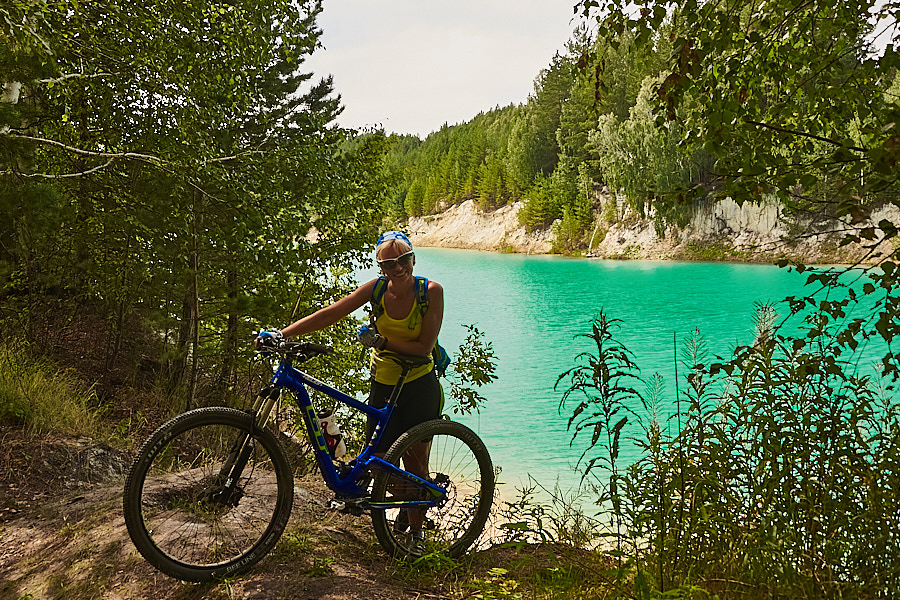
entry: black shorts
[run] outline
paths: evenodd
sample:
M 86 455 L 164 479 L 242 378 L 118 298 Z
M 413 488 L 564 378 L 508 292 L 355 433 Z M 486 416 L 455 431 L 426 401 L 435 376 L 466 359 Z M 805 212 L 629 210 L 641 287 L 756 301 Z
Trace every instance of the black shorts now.
M 433 369 L 431 372 L 410 382 L 405 383 L 395 408 L 386 426 L 385 431 L 376 449 L 378 453 L 386 452 L 401 435 L 419 423 L 439 418 L 442 410 L 443 396 L 440 384 Z M 377 408 L 384 408 L 395 386 L 372 381 L 368 404 Z M 367 417 L 367 429 L 369 438 L 378 422 L 373 417 Z

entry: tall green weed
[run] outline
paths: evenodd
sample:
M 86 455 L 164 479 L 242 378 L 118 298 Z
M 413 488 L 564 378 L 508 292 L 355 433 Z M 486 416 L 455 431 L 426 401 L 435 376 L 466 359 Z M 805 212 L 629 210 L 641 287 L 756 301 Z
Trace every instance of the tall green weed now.
M 756 337 L 751 345 L 737 349 L 729 360 L 712 362 L 699 331 L 685 339 L 679 363 L 686 371 L 676 387 L 677 400 L 675 414 L 667 415 L 658 408 L 665 391 L 660 379 L 652 379 L 644 394 L 636 390 L 637 367 L 624 347 L 613 339 L 614 321 L 602 314 L 591 323 L 596 352 L 579 355 L 580 365 L 559 377 L 568 384 L 562 402 L 577 401 L 571 422 L 575 438 L 589 432 L 584 470 L 604 482 L 597 499 L 604 519 L 612 524 L 610 545 L 619 558 L 620 584 L 634 587 L 630 593 L 647 598 L 674 591 L 693 594 L 699 584 L 706 592 L 749 597 L 886 598 L 900 586 L 900 408 L 891 382 L 861 373 L 851 343 L 859 329 L 847 333 L 846 320 L 833 320 L 819 310 L 805 316 L 799 335 L 780 333 L 772 306 L 759 308 Z M 622 443 L 636 444 L 642 458 L 624 467 L 618 459 Z
M 586 494 L 579 492 L 563 492 L 558 485 L 550 490 L 529 476 L 527 484 L 520 488 L 516 488 L 516 495 L 511 498 L 503 499 L 496 513 L 497 521 L 497 530 L 493 540 L 502 545 L 519 549 L 530 544 L 562 544 L 579 548 L 589 547 L 602 533 L 602 525 L 583 512 L 582 504 L 587 500 Z M 538 500 L 539 491 L 544 499 Z

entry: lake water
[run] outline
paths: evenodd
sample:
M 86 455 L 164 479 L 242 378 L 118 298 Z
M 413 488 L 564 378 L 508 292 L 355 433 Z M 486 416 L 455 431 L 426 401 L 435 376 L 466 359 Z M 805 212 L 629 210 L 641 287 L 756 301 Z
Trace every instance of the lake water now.
M 496 355 L 498 380 L 479 391 L 488 399 L 480 414 L 454 418 L 471 426 L 485 441 L 496 464 L 502 467 L 501 490 L 508 494 L 525 483 L 529 475 L 545 486 L 573 491 L 581 479 L 576 465 L 589 440 L 574 442 L 566 426 L 572 409 L 558 410 L 564 387 L 553 389 L 559 375 L 574 365 L 577 354 L 593 349 L 592 340 L 575 336 L 591 332 L 591 319 L 602 309 L 608 317 L 622 320 L 616 339 L 631 350 L 645 380 L 658 371 L 665 379 L 665 398 L 675 404 L 675 338 L 681 353 L 682 340 L 697 328 L 704 335 L 711 355 L 727 356 L 736 345 L 752 342 L 755 303 L 779 300 L 802 291 L 806 276 L 768 265 L 634 261 L 611 261 L 425 248 L 416 250 L 416 273 L 442 283 L 445 291 L 445 311 L 440 341 L 451 352 L 466 338 L 465 324 L 475 324 L 493 346 Z M 634 460 L 634 451 L 623 447 L 623 461 Z M 374 276 L 374 270 L 361 273 L 360 278 Z

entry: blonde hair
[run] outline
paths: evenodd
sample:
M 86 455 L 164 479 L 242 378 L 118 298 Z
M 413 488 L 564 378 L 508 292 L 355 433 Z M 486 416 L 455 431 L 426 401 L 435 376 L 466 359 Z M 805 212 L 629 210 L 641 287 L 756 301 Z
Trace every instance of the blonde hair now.
M 392 248 L 399 250 L 401 255 L 412 251 L 412 246 L 401 239 L 389 239 L 386 240 L 376 248 L 376 260 L 381 260 L 385 250 Z

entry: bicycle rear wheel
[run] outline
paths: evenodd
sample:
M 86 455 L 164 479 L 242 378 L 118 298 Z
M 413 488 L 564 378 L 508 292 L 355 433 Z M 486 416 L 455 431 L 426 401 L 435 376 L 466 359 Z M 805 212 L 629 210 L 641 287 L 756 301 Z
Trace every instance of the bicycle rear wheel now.
M 455 558 L 463 554 L 476 540 L 482 532 L 492 505 L 494 489 L 494 473 L 488 450 L 478 436 L 464 425 L 446 420 L 434 420 L 417 425 L 401 436 L 391 447 L 385 456 L 385 460 L 400 467 L 402 457 L 423 444 L 427 444 L 427 479 L 447 489 L 446 497 L 436 506 L 426 509 L 372 509 L 373 528 L 380 544 L 390 554 L 401 558 L 416 557 L 431 553 L 439 553 Z M 415 490 L 404 480 L 383 471 L 376 475 L 371 496 L 372 503 L 425 498 L 425 490 Z M 414 531 L 409 522 L 421 521 L 421 531 Z M 419 510 L 418 516 L 413 516 L 413 510 Z
M 222 407 L 210 407 L 193 410 L 178 416 L 158 428 L 142 446 L 127 476 L 123 498 L 125 523 L 134 545 L 147 561 L 168 575 L 190 581 L 210 581 L 241 572 L 257 562 L 271 550 L 284 530 L 292 508 L 293 480 L 290 464 L 274 434 L 257 426 L 249 413 Z

